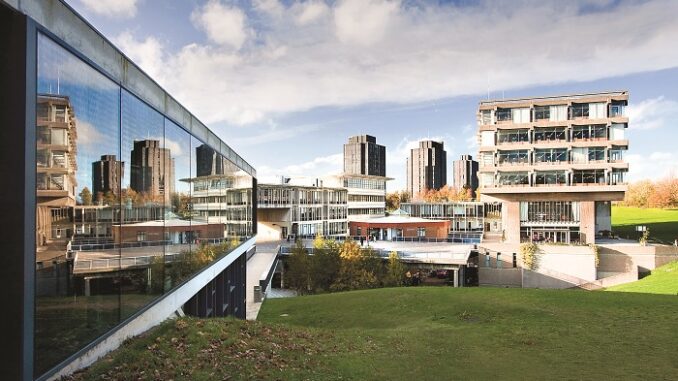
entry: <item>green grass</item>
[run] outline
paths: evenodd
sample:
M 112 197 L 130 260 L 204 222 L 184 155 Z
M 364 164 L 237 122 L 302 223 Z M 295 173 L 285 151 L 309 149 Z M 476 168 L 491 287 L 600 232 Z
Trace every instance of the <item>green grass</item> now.
M 650 230 L 650 237 L 665 243 L 672 244 L 678 237 L 678 209 L 657 209 L 647 208 L 647 209 L 628 207 L 612 206 L 612 229 L 615 234 L 623 238 L 628 238 L 636 240 L 640 237 L 641 233 L 635 231 L 636 225 L 646 225 Z
M 661 294 L 678 295 L 678 260 L 652 270 L 651 275 L 637 281 L 612 287 L 606 289 L 606 291 L 618 291 L 627 292 L 646 293 Z
M 559 290 L 476 288 L 419 287 L 382 289 L 266 300 L 259 316 L 260 322 L 243 322 L 230 319 L 195 320 L 188 319 L 167 323 L 143 337 L 132 341 L 84 373 L 77 374 L 75 379 L 229 379 L 336 380 L 571 379 L 674 379 L 678 371 L 678 297 L 667 295 Z

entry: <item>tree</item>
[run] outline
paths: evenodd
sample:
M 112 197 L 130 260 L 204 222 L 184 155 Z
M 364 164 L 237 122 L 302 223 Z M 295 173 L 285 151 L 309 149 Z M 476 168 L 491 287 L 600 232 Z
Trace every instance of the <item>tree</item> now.
M 314 241 L 314 255 L 309 257 L 311 270 L 310 269 L 311 287 L 311 291 L 314 293 L 321 291 L 329 291 L 337 276 L 341 267 L 340 246 L 334 240 L 326 240 L 318 235 Z
M 375 271 L 376 267 L 375 264 L 381 265 L 378 258 L 373 250 L 369 249 L 363 251 L 355 241 L 347 241 L 342 244 L 340 249 L 341 265 L 335 281 L 331 286 L 331 291 L 339 291 L 372 288 L 376 287 L 380 284 L 379 279 Z
M 92 205 L 92 194 L 90 190 L 85 186 L 79 194 L 82 204 L 88 206 L 88 205 Z
M 391 192 L 393 193 L 388 193 L 387 192 L 385 201 L 386 203 L 386 208 L 388 212 L 399 209 L 400 207 L 400 202 L 401 204 L 400 196 L 399 192 Z
M 405 267 L 402 263 L 396 251 L 392 251 L 389 255 L 388 262 L 388 274 L 386 284 L 390 286 L 402 286 L 405 273 Z
M 293 289 L 301 294 L 305 294 L 309 293 L 311 289 L 310 284 L 310 276 L 311 272 L 310 263 L 308 252 L 301 241 L 299 240 L 292 249 L 292 253 L 287 260 L 287 270 L 285 274 L 285 282 Z

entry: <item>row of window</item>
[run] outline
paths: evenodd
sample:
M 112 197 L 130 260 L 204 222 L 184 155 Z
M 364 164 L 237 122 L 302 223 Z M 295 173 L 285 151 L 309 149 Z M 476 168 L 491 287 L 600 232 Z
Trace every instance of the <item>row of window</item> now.
M 259 205 L 288 205 L 296 200 L 298 204 L 346 204 L 348 196 L 347 191 L 335 190 L 312 190 L 296 189 L 274 188 L 266 188 L 265 187 L 257 189 L 258 201 Z
M 527 150 L 502 150 L 495 152 L 480 152 L 479 162 L 481 166 L 508 165 L 523 165 L 549 163 L 573 163 L 580 164 L 602 162 L 622 162 L 624 158 L 625 148 L 621 147 L 613 146 L 610 150 L 605 147 L 578 147 L 570 149 L 564 148 L 554 148 Z
M 625 184 L 625 180 L 626 170 L 615 170 L 608 172 L 601 169 L 595 169 L 593 170 L 553 171 L 519 172 L 500 172 L 496 174 L 486 173 L 481 173 L 479 176 L 481 187 L 504 186 L 520 186 L 543 185 L 577 185 L 584 184 L 614 185 Z
M 351 202 L 385 202 L 385 196 L 381 195 L 364 195 L 360 194 L 360 195 L 359 195 L 352 194 L 348 195 L 348 201 Z
M 479 124 L 486 125 L 509 122 L 512 123 L 527 123 L 539 121 L 561 121 L 583 119 L 602 119 L 610 117 L 621 117 L 625 115 L 626 101 L 614 101 L 610 104 L 602 102 L 590 103 L 574 103 L 570 106 L 566 105 L 560 105 L 513 108 L 498 108 L 495 110 L 481 110 Z
M 481 146 L 490 146 L 508 144 L 533 144 L 543 142 L 570 142 L 585 141 L 608 140 L 625 140 L 627 124 L 623 123 L 614 123 L 609 126 L 603 124 L 597 125 L 577 125 L 570 128 L 562 127 L 536 128 L 532 129 L 527 128 L 491 131 L 481 131 Z
M 370 179 L 362 178 L 345 178 L 343 182 L 343 186 L 347 188 L 371 189 L 384 190 L 386 189 L 386 184 L 385 180 Z

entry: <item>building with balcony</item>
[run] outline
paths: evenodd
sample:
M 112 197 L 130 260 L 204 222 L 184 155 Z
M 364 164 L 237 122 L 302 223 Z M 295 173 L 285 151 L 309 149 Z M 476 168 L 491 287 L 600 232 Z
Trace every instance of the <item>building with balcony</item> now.
M 4 311 L 3 360 L 0 366 L 0 380 L 57 380 L 89 365 L 131 338 L 178 314 L 206 317 L 229 316 L 244 318 L 246 262 L 254 250 L 256 227 L 256 170 L 63 1 L 23 0 L 0 0 L 0 97 L 7 112 L 0 113 L 0 154 L 6 186 L 0 188 L 5 218 L 1 219 L 3 264 L 0 274 L 6 285 L 1 301 Z M 206 145 L 212 149 L 215 161 L 228 164 L 229 171 L 215 179 L 199 177 L 195 148 Z M 105 195 L 93 205 L 84 188 Z M 199 179 L 194 182 L 180 182 L 178 178 Z
M 291 236 L 311 238 L 317 235 L 338 238 L 346 237 L 348 230 L 348 192 L 346 188 L 324 187 L 319 180 L 313 185 L 302 185 L 285 183 L 277 184 L 258 184 L 257 191 L 257 202 L 258 239 L 262 241 L 271 240 L 286 239 Z
M 424 191 L 433 189 L 437 190 L 447 184 L 447 161 L 446 152 L 444 149 L 444 143 L 430 140 L 419 141 L 419 146 L 411 150 L 406 165 L 406 188 L 412 197 L 415 197 Z
M 626 134 L 629 121 L 624 112 L 628 103 L 628 91 L 609 92 L 517 99 L 481 101 L 478 109 L 479 166 L 479 191 L 482 201 L 501 202 L 505 242 L 538 241 L 573 243 L 593 243 L 597 234 L 604 234 L 611 230 L 610 214 L 612 201 L 622 200 L 627 189 L 625 177 L 629 167 L 623 158 L 629 144 Z
M 376 176 L 352 174 L 343 173 L 342 174 L 326 176 L 321 179 L 326 186 L 337 188 L 343 188 L 347 190 L 348 200 L 348 220 L 381 217 L 386 216 L 386 184 L 391 178 L 380 176 Z

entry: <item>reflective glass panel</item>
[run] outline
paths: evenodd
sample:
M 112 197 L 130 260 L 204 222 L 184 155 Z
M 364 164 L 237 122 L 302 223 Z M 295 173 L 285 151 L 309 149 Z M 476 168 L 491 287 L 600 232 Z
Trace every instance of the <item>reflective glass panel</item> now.
M 120 319 L 118 286 L 119 250 L 113 242 L 113 228 L 120 223 L 118 196 L 120 192 L 119 102 L 120 92 L 119 87 L 47 37 L 38 35 L 37 117 L 36 136 L 37 160 L 36 223 L 35 354 L 34 369 L 36 375 L 41 375 L 117 324 Z

